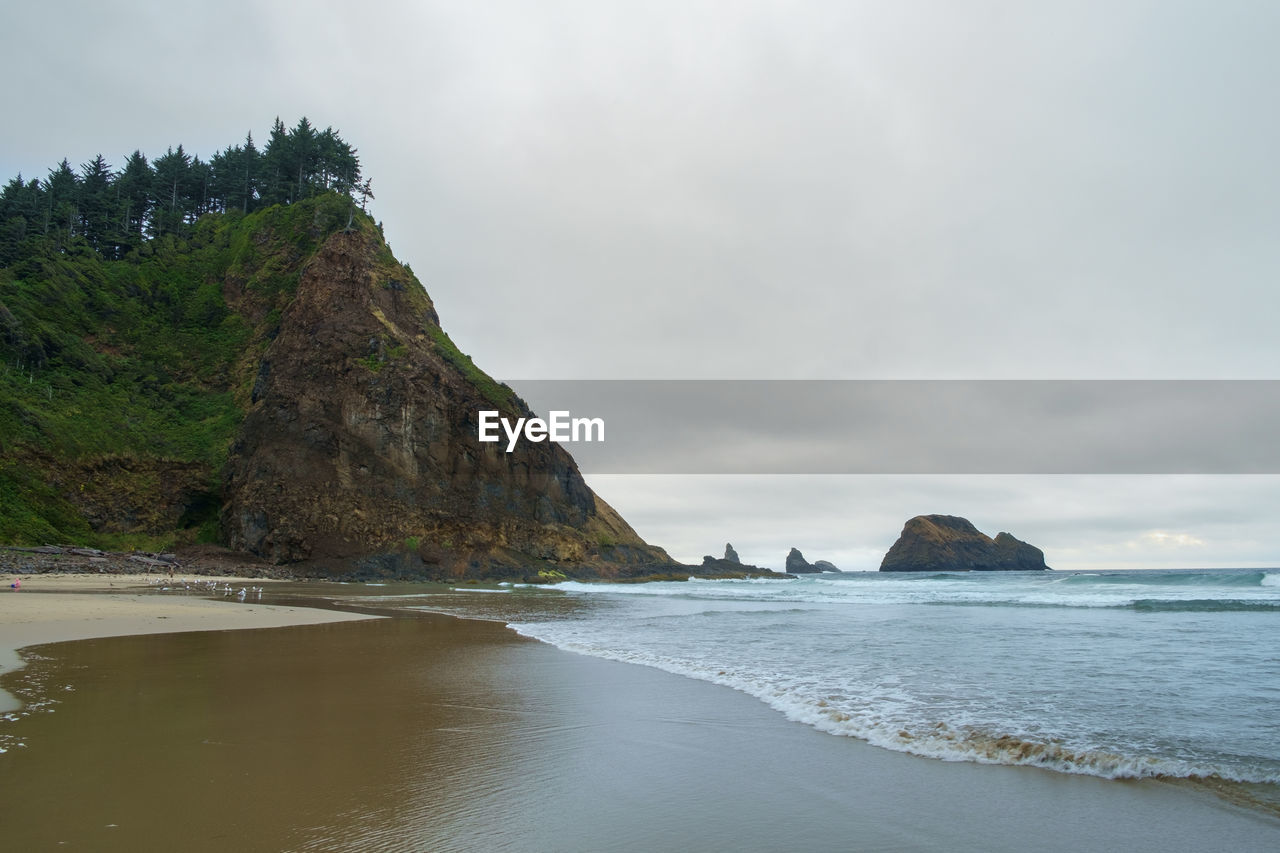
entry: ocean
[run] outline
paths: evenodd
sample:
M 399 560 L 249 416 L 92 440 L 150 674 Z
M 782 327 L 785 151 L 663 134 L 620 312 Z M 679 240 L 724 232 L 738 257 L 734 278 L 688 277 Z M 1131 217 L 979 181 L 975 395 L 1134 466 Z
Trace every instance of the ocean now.
M 1209 779 L 1272 787 L 1280 783 L 1280 570 L 1085 571 L 1081 572 L 924 574 L 846 573 L 786 579 L 720 580 L 638 584 L 563 583 L 553 587 L 504 586 L 496 593 L 460 589 L 402 602 L 427 609 L 503 621 L 519 633 L 576 653 L 642 665 L 734 688 L 762 701 L 784 716 L 832 735 L 858 738 L 883 748 L 944 760 L 1034 766 L 1107 778 Z
M 0 681 L 26 704 L 0 720 L 0 799 L 11 805 L 3 836 L 9 850 L 82 849 L 466 851 L 844 850 L 988 853 L 1280 849 L 1280 702 L 1280 570 L 936 575 L 846 574 L 748 581 L 534 586 L 297 583 L 270 585 L 261 599 L 226 596 L 225 607 L 254 609 L 269 603 L 337 606 L 392 618 L 282 628 L 113 637 L 26 648 L 26 666 Z M 208 594 L 161 581 L 153 595 Z

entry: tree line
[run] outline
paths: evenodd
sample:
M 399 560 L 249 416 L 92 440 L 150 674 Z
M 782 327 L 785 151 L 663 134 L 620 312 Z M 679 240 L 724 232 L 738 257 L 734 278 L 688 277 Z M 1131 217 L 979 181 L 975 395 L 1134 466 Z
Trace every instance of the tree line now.
M 75 170 L 65 158 L 43 179 L 25 180 L 20 173 L 0 190 L 0 266 L 46 251 L 63 252 L 85 245 L 108 259 L 120 259 L 150 239 L 168 234 L 182 236 L 204 214 L 238 211 L 244 213 L 276 204 L 286 204 L 328 191 L 344 194 L 363 208 L 372 194 L 370 180 L 362 180 L 357 152 L 330 127 L 318 131 L 305 116 L 290 130 L 277 117 L 264 147 L 259 149 L 250 132 L 243 143 L 228 147 L 205 160 L 187 153 L 181 144 L 150 161 L 136 149 L 116 171 L 101 154 Z

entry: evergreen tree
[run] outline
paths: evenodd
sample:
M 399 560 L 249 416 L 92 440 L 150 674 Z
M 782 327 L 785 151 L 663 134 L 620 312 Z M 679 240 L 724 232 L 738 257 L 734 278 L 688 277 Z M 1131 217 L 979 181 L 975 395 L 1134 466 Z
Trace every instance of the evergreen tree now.
M 81 165 L 81 174 L 78 191 L 79 230 L 91 247 L 111 257 L 115 256 L 113 239 L 116 235 L 115 206 L 115 194 L 112 189 L 112 170 L 100 153 L 93 161 Z
M 0 195 L 0 264 L 10 264 L 22 257 L 22 247 L 27 239 L 38 234 L 37 225 L 42 219 L 43 202 L 40 182 L 34 179 L 25 183 L 20 173 L 6 185 Z
M 187 217 L 192 221 L 208 212 L 220 209 L 212 204 L 210 193 L 211 170 L 209 163 L 202 161 L 198 155 L 193 157 L 186 178 Z
M 259 151 L 250 132 L 242 145 L 229 146 L 206 161 L 186 153 L 181 144 L 152 161 L 136 149 L 116 174 L 100 153 L 76 172 L 65 158 L 43 181 L 24 181 L 20 174 L 0 190 L 0 263 L 7 264 L 37 251 L 66 250 L 79 241 L 108 258 L 121 258 L 153 236 L 187 233 L 188 226 L 204 214 L 237 210 L 243 214 L 265 206 L 288 203 L 329 191 L 344 194 L 354 202 L 358 195 L 363 209 L 372 195 L 370 181 L 362 181 L 357 152 L 330 126 L 319 132 L 304 115 L 291 131 L 276 117 L 266 146 Z
M 151 196 L 152 210 L 152 230 L 155 235 L 169 233 L 182 234 L 190 203 L 189 199 L 191 160 L 180 144 L 176 151 L 172 148 L 154 161 L 154 176 Z
M 122 242 L 126 248 L 136 248 L 142 241 L 149 224 L 152 204 L 153 171 L 145 156 L 136 149 L 127 160 L 124 169 L 116 178 L 116 187 L 121 203 L 120 220 L 124 237 Z
M 278 116 L 274 123 L 263 154 L 263 204 L 268 205 L 279 203 L 287 203 L 290 199 L 290 176 L 293 170 L 293 158 L 290 136 Z
M 327 127 L 318 137 L 317 143 L 320 170 L 319 186 L 324 189 L 330 189 L 350 196 L 356 186 L 359 178 L 359 162 L 354 149 L 342 140 L 331 127 Z
M 78 195 L 78 178 L 65 157 L 57 167 L 49 171 L 49 176 L 42 187 L 45 197 L 44 201 L 46 206 L 43 227 L 43 235 L 53 238 L 55 246 L 63 249 L 69 242 L 74 233 L 78 217 L 77 199 Z
M 291 196 L 290 200 L 298 200 L 313 194 L 313 179 L 319 169 L 319 146 L 317 134 L 304 115 L 289 135 L 290 161 L 291 168 L 289 174 L 293 185 L 290 190 Z
M 247 134 L 245 144 L 240 150 L 239 159 L 237 163 L 237 173 L 243 173 L 243 181 L 240 187 L 241 209 L 246 214 L 255 204 L 260 197 L 260 179 L 262 168 L 262 156 L 257 149 L 251 132 Z

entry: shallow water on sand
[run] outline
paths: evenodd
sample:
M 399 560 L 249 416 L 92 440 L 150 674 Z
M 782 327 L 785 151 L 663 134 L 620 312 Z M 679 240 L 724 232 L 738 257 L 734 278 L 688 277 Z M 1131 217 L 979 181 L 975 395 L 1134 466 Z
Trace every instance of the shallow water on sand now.
M 991 573 L 912 575 L 869 573 L 786 579 L 641 584 L 561 584 L 553 590 L 511 588 L 510 596 L 439 597 L 427 605 L 496 616 L 524 634 L 575 652 L 648 666 L 729 686 L 756 697 L 790 718 L 832 734 L 857 737 L 882 747 L 941 759 L 1027 765 L 1108 778 L 1150 777 L 1216 780 L 1273 787 L 1280 782 L 1280 572 L 1200 570 L 1175 572 Z
M 947 763 L 896 754 L 794 724 L 753 698 L 693 679 L 573 654 L 515 637 L 501 626 L 405 613 L 394 619 L 293 628 L 106 639 L 41 647 L 27 669 L 6 678 L 4 684 L 31 704 L 0 728 L 11 746 L 0 758 L 0 800 L 6 807 L 3 833 L 5 849 L 184 850 L 973 850 L 1270 850 L 1280 844 L 1280 823 L 1168 785 L 1083 778 L 1028 769 Z M 502 595 L 442 591 L 431 594 L 497 599 Z M 550 605 L 555 619 L 583 605 Z

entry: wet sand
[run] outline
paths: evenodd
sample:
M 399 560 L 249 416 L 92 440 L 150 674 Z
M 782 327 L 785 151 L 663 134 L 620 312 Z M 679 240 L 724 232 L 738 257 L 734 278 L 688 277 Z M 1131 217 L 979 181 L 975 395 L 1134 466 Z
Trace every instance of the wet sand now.
M 9 585 L 20 578 L 5 575 L 0 595 L 0 677 L 23 666 L 17 650 L 27 646 L 80 639 L 207 630 L 277 627 L 372 618 L 366 615 L 305 607 L 264 605 L 250 599 L 242 603 L 230 596 L 225 602 L 184 595 L 155 595 L 160 588 L 181 586 L 185 581 L 154 574 L 104 575 L 81 573 L 22 576 L 20 589 L 14 590 Z M 234 591 L 252 586 L 267 587 L 275 582 L 226 576 L 191 578 L 190 585 L 213 583 L 230 585 Z M 0 712 L 12 710 L 17 704 L 10 695 L 0 690 Z
M 759 851 L 770 850 L 1089 851 L 1274 850 L 1280 848 L 1280 822 L 1203 794 L 1156 782 L 1114 782 L 1029 769 L 946 763 L 893 753 L 790 723 L 754 699 L 720 687 L 641 667 L 579 656 L 516 637 L 499 624 L 408 614 L 396 618 L 287 628 L 102 639 L 40 647 L 27 669 L 2 681 L 34 704 L 0 730 L 0 802 L 5 803 L 5 847 L 26 850 L 264 850 Z

